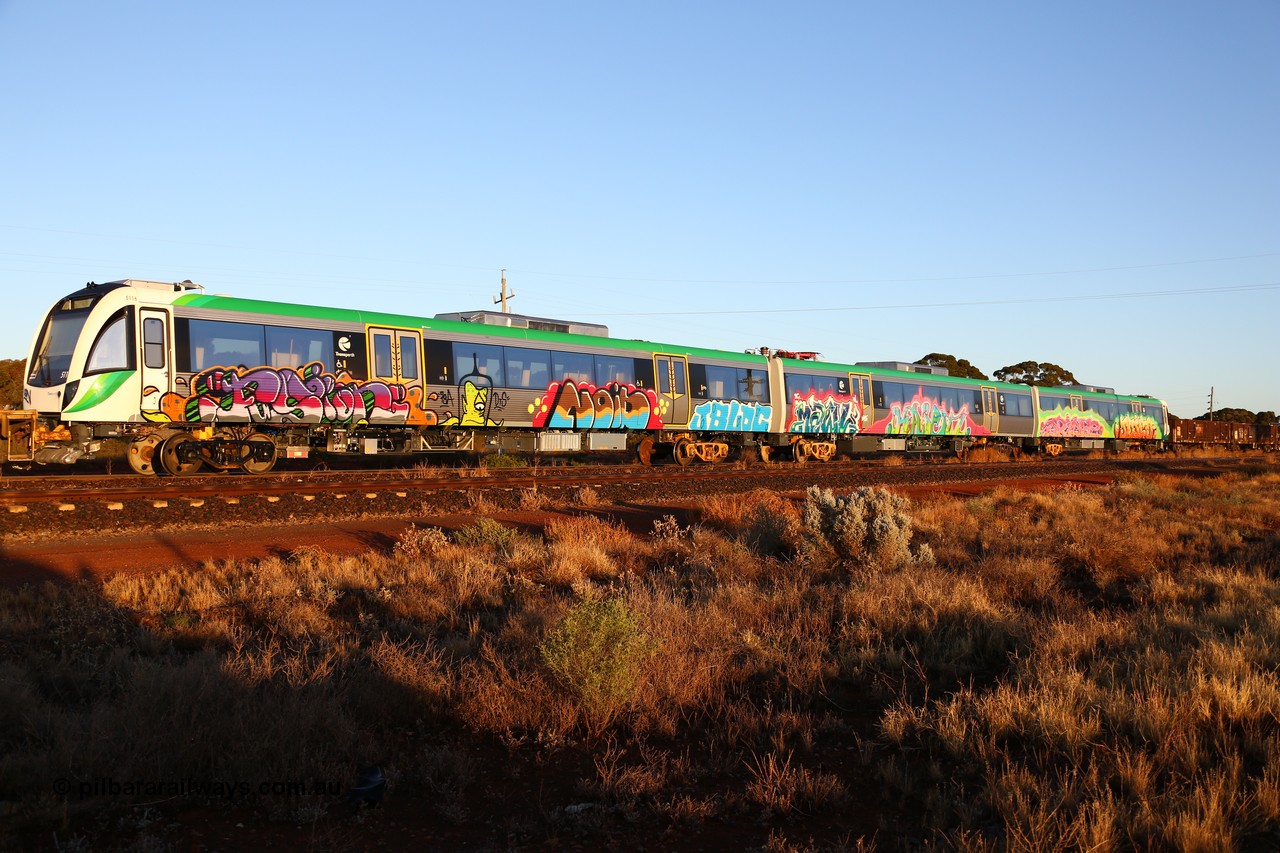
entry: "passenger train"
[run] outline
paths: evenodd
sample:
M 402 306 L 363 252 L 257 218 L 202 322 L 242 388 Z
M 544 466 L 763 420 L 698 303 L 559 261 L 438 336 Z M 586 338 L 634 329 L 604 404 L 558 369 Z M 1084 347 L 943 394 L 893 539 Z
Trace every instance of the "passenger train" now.
M 1167 406 L 1157 399 L 1085 387 L 1041 387 L 955 377 L 919 364 L 819 362 L 813 354 L 775 351 L 734 352 L 609 337 L 606 327 L 490 312 L 429 317 L 282 303 L 208 294 L 195 284 L 124 280 L 87 286 L 57 301 L 34 336 L 24 391 L 24 412 L 5 412 L 6 458 L 68 463 L 122 451 L 139 474 L 187 475 L 203 469 L 266 472 L 280 459 L 320 455 L 427 454 L 446 451 L 505 452 L 626 451 L 644 461 L 717 462 L 742 453 L 795 462 L 826 461 L 843 452 L 965 450 L 979 444 L 1055 454 L 1069 448 L 1121 449 L 1160 446 L 1170 438 Z

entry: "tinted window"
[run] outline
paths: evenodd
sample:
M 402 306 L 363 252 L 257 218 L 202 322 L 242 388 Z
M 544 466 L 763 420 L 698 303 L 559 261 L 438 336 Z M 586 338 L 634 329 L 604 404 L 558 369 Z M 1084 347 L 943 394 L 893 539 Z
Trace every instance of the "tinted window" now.
M 1004 394 L 1005 403 L 1008 415 L 1024 417 L 1028 417 L 1032 416 L 1031 398 L 1029 395 L 1019 394 Z
M 609 383 L 634 384 L 634 359 L 630 357 L 597 355 L 594 359 L 594 373 L 597 386 L 603 386 Z
M 766 400 L 768 395 L 768 387 L 766 371 L 762 369 L 742 368 L 737 370 L 738 380 L 738 391 L 737 398 L 744 401 L 751 401 L 762 402 Z
M 736 399 L 735 388 L 737 382 L 737 370 L 733 368 L 709 365 L 705 367 L 707 397 L 714 399 Z
M 265 332 L 268 362 L 271 367 L 299 368 L 311 362 L 321 362 L 326 372 L 332 373 L 334 345 L 332 332 L 303 329 L 267 326 Z M 402 353 L 402 361 L 408 360 L 410 348 L 406 348 L 406 352 Z M 412 355 L 416 365 L 416 353 Z M 406 372 L 401 372 L 405 377 L 410 375 Z
M 389 335 L 378 334 L 373 337 L 374 365 L 374 375 L 384 377 L 392 376 L 392 342 Z
M 488 377 L 494 386 L 504 386 L 503 365 L 503 350 L 502 346 L 468 343 L 454 343 L 455 379 L 460 385 L 468 375 L 481 374 Z
M 192 371 L 198 371 L 212 367 L 261 366 L 266 363 L 264 356 L 264 330 L 262 325 L 192 319 L 189 324 L 189 335 Z
M 165 364 L 165 328 L 163 320 L 153 317 L 148 317 L 143 320 L 144 365 L 149 368 L 163 368 Z
M 550 383 L 551 355 L 548 351 L 511 347 L 505 347 L 506 373 L 508 384 L 512 387 L 546 389 Z
M 401 366 L 400 376 L 405 379 L 414 380 L 418 379 L 420 375 L 419 366 L 419 360 L 418 343 L 416 335 L 406 334 L 400 334 L 399 339 Z
M 836 377 L 805 374 L 792 374 L 788 373 L 785 377 L 786 386 L 788 397 L 793 397 L 797 394 L 803 396 L 829 394 L 847 394 L 847 380 Z
M 1068 403 L 1068 399 L 1060 396 L 1041 394 L 1039 397 L 1041 409 L 1046 411 L 1061 408 L 1066 408 Z
M 128 369 L 132 363 L 129 330 L 129 316 L 122 310 L 101 331 L 91 350 L 85 370 L 86 375 L 105 371 Z
M 591 383 L 594 375 L 594 361 L 592 355 L 581 353 L 553 352 L 552 357 L 552 377 L 553 381 L 573 380 L 577 383 Z
M 940 391 L 940 401 L 949 412 L 956 413 L 965 405 L 961 389 L 955 388 L 947 388 Z

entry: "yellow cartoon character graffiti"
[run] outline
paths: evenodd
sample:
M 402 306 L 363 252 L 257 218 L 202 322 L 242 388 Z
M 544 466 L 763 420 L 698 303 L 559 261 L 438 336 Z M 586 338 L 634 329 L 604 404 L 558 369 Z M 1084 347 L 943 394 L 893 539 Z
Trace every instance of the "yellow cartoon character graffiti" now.
M 488 412 L 491 387 L 481 387 L 468 380 L 463 383 L 461 398 L 461 415 L 448 418 L 441 423 L 446 426 L 459 426 L 480 427 L 498 425 L 489 419 Z

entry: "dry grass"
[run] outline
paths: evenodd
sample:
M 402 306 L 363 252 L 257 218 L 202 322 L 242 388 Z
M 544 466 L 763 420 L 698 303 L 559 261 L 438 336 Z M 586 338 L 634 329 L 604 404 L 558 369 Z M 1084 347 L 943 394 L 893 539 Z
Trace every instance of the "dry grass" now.
M 0 592 L 0 798 L 32 833 L 120 802 L 52 797 L 54 779 L 107 776 L 214 781 L 229 777 L 351 779 L 360 766 L 381 760 L 390 778 L 428 790 L 432 818 L 463 825 L 483 813 L 522 837 L 572 832 L 614 841 L 638 830 L 655 847 L 664 828 L 730 821 L 756 849 L 868 849 L 877 830 L 962 850 L 1090 848 L 1225 849 L 1265 845 L 1280 823 L 1280 473 L 1261 467 L 1211 478 L 1129 477 L 1106 489 L 988 495 L 891 508 L 912 524 L 894 528 L 913 554 L 930 545 L 934 561 L 838 553 L 817 515 L 767 492 L 706 500 L 693 528 L 664 519 L 647 538 L 595 514 L 564 515 L 535 537 L 486 519 L 454 534 L 411 526 L 391 553 L 344 557 L 307 549 L 252 565 L 214 563 L 201 570 Z M 577 787 L 531 814 L 484 783 L 477 751 L 494 745 L 512 766 L 576 775 Z M 583 600 L 613 601 L 626 655 L 604 711 L 587 687 L 599 662 L 579 610 Z M 314 800 L 285 796 L 255 802 L 260 818 L 309 823 L 327 819 Z M 802 818 L 822 839 L 790 839 L 780 831 Z M 584 800 L 600 807 L 572 814 L 563 807 Z M 857 823 L 869 807 L 881 820 Z

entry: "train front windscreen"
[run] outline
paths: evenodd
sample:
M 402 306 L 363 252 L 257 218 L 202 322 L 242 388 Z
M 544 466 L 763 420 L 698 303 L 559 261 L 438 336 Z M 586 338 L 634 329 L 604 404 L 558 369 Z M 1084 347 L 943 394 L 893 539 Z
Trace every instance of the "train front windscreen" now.
M 29 363 L 30 367 L 27 383 L 36 387 L 52 387 L 65 383 L 74 349 L 91 309 L 101 294 L 90 296 L 73 296 L 63 300 L 50 312 Z

